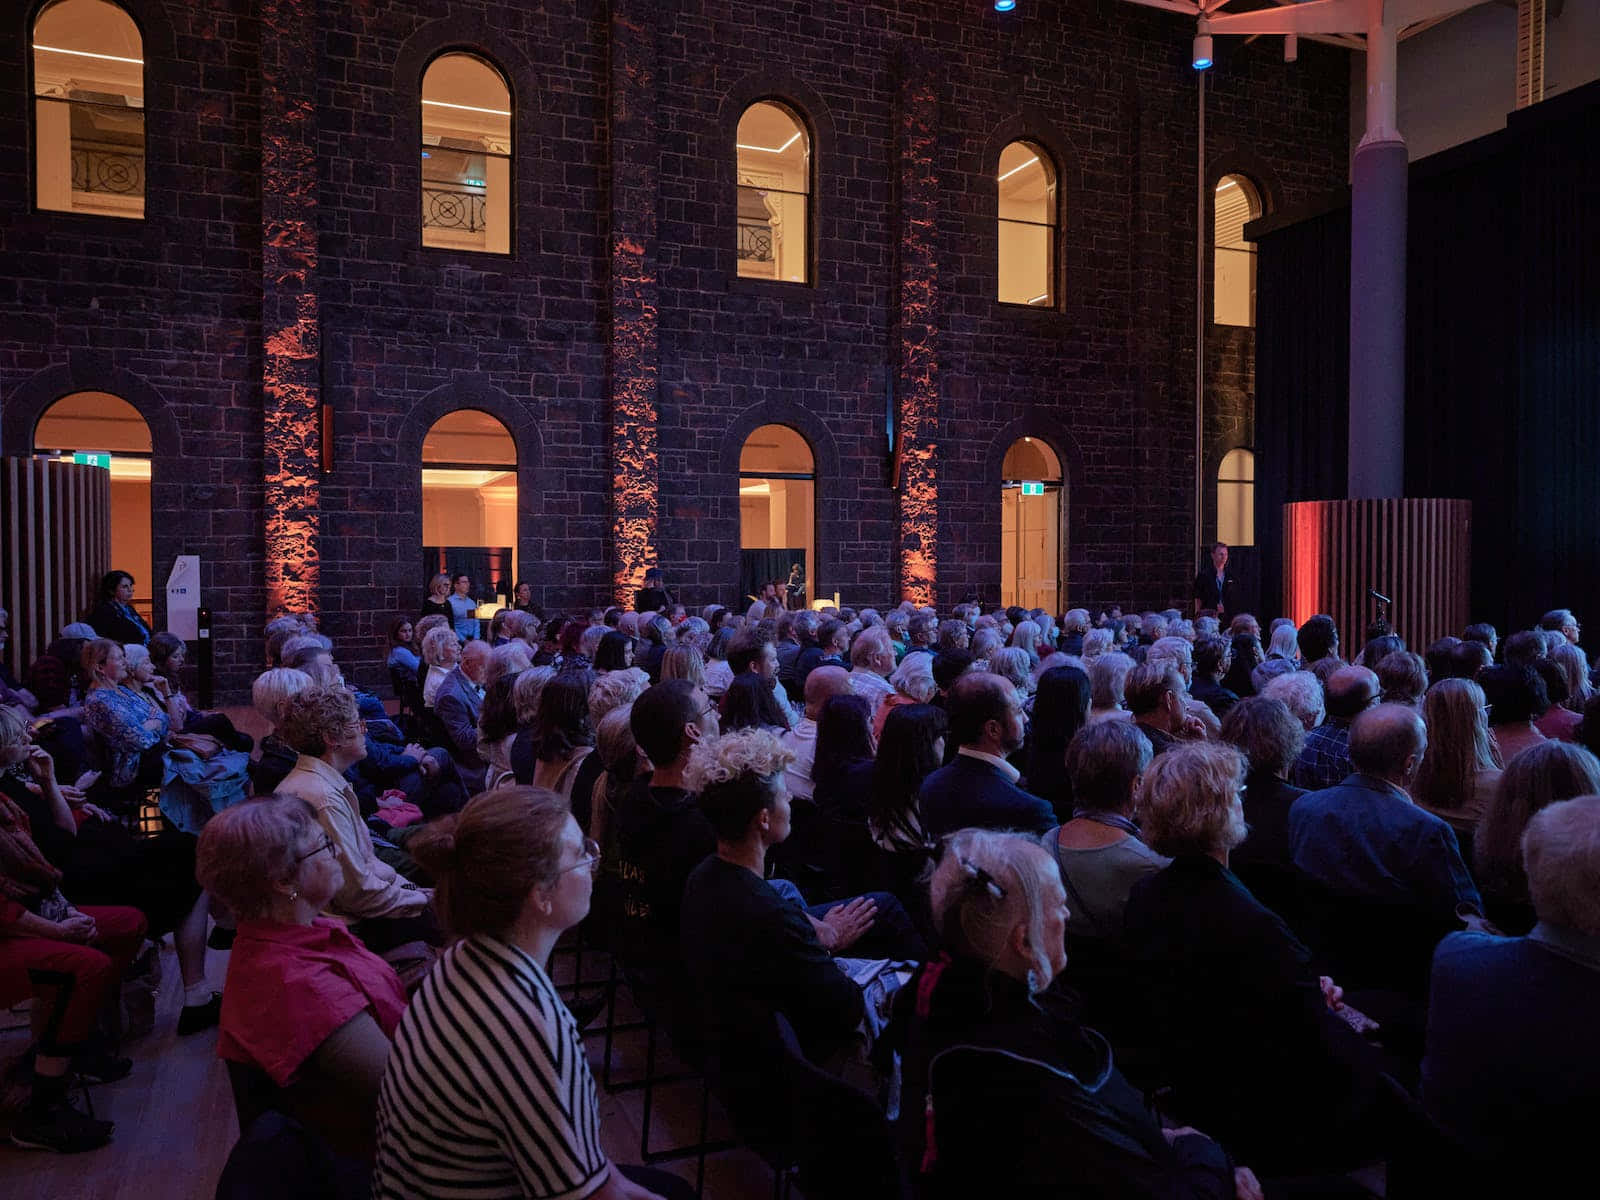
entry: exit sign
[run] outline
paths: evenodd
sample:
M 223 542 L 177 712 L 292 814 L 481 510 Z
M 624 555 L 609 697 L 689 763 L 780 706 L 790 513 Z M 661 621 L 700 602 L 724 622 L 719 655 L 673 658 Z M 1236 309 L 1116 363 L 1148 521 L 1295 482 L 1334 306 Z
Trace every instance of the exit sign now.
M 1025 496 L 1042 496 L 1044 492 L 1044 486 L 1042 482 L 1038 481 L 1023 481 L 1021 484 L 1021 494 Z
M 109 469 L 111 464 L 111 455 L 107 453 L 96 453 L 78 452 L 73 454 L 72 459 L 74 463 L 82 464 Z

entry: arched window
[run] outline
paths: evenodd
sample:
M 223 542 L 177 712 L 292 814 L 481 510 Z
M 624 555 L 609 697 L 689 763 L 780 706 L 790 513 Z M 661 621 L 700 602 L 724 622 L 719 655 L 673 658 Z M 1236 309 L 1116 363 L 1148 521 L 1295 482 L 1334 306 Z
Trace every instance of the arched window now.
M 518 519 L 517 459 L 515 443 L 508 429 L 495 417 L 475 409 L 461 409 L 443 416 L 429 429 L 422 446 L 422 502 L 423 536 L 421 589 L 425 593 L 427 581 L 438 571 L 471 575 L 473 594 L 487 610 L 479 615 L 493 616 L 493 610 L 515 592 Z
M 34 22 L 32 39 L 35 107 L 36 202 L 38 209 L 87 213 L 135 219 L 144 217 L 145 173 L 144 70 L 142 36 L 128 12 L 107 0 L 55 0 L 44 7 Z
M 792 596 L 790 607 L 806 607 L 815 594 L 816 545 L 815 528 L 816 490 L 815 460 L 810 446 L 798 432 L 789 426 L 770 424 L 756 428 L 745 441 L 739 459 L 740 544 L 742 594 L 759 595 L 763 584 L 773 581 L 779 585 L 779 597 Z M 793 582 L 794 588 L 786 594 L 785 587 Z
M 512 112 L 510 88 L 498 69 L 473 53 L 451 52 L 434 59 L 423 74 L 421 98 L 422 114 L 421 180 L 422 241 L 425 246 L 505 254 L 511 251 L 512 211 Z
M 1213 319 L 1215 324 L 1251 327 L 1255 325 L 1256 265 L 1255 245 L 1244 238 L 1244 225 L 1262 215 L 1259 196 L 1253 185 L 1243 176 L 1230 174 L 1219 180 L 1214 195 L 1214 300 Z
M 1039 607 L 1052 612 L 1059 611 L 1058 597 L 1062 594 L 1062 526 L 1064 511 L 1064 481 L 1059 459 L 1052 448 L 1037 438 L 1025 437 L 1010 445 L 1002 465 L 1002 550 L 1001 602 L 1008 606 Z
M 1039 145 L 1026 141 L 1015 141 L 1005 147 L 1000 156 L 997 175 L 998 207 L 998 297 L 1001 302 L 1049 308 L 1057 304 L 1057 170 L 1049 155 Z
M 152 528 L 152 441 L 149 427 L 140 413 L 127 401 L 105 392 L 88 391 L 69 394 L 56 401 L 41 416 L 34 430 L 33 451 L 57 453 L 109 469 L 111 498 L 110 531 L 113 568 L 126 571 L 135 577 L 134 606 L 149 623 L 153 621 L 152 603 L 158 583 L 153 577 Z
M 1248 449 L 1236 448 L 1227 452 L 1219 466 L 1217 480 L 1217 539 L 1232 546 L 1254 546 L 1254 452 Z
M 739 276 L 802 283 L 810 282 L 812 164 L 810 138 L 803 120 L 785 105 L 771 100 L 754 103 L 741 116 L 737 131 L 737 272 Z

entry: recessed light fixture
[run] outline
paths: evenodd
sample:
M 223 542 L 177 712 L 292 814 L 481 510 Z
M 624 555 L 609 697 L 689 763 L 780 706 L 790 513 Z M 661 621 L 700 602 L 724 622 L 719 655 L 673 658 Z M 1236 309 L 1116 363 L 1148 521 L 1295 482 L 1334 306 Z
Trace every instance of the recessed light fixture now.
M 511 116 L 510 111 L 424 99 L 421 103 L 426 106 L 442 107 L 457 110 L 475 112 L 501 116 Z
M 1008 171 L 998 177 L 997 182 L 1001 182 L 1013 175 L 1040 161 L 1035 155 Z
M 801 132 L 797 131 L 781 146 L 777 147 L 762 146 L 750 144 L 736 143 L 736 149 L 756 151 L 768 153 L 783 153 L 801 137 Z
M 33 43 L 32 49 L 36 50 L 80 57 L 138 65 L 143 65 L 143 59 L 118 56 L 100 53 L 82 51 Z

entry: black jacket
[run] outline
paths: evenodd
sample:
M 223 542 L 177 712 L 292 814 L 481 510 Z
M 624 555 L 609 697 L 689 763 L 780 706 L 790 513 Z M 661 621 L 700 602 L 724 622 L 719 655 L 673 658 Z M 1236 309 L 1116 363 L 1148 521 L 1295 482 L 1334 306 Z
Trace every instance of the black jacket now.
M 1065 1196 L 1103 1198 L 1233 1198 L 1232 1165 L 1220 1145 L 1203 1136 L 1186 1136 L 1169 1145 L 1141 1094 L 1117 1071 L 1106 1039 L 1078 1023 L 1064 987 L 1031 998 L 1021 982 L 964 959 L 929 962 L 898 995 L 896 1021 L 906 1029 L 899 1131 L 903 1162 L 937 1180 L 939 1195 Z
M 1232 615 L 1235 610 L 1236 580 L 1231 570 L 1224 569 L 1222 586 L 1219 590 L 1215 568 L 1208 562 L 1196 575 L 1192 591 L 1193 596 L 1199 600 L 1200 609 L 1218 610 Z

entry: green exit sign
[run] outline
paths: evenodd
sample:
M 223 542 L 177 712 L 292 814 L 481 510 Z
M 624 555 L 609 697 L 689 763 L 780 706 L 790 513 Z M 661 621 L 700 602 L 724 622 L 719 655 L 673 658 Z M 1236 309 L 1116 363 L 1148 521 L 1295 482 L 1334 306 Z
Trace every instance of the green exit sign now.
M 1042 496 L 1044 492 L 1044 486 L 1042 482 L 1038 481 L 1023 481 L 1021 484 L 1021 494 L 1025 496 Z
M 73 454 L 72 462 L 109 469 L 111 464 L 111 455 L 107 453 L 98 453 L 78 452 Z

